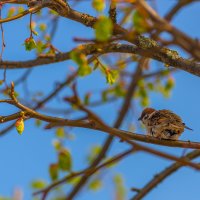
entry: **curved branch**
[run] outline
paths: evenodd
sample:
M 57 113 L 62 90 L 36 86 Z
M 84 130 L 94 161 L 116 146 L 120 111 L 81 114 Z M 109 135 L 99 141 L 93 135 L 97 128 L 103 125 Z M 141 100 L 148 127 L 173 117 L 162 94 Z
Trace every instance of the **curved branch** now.
M 173 173 L 175 172 L 183 166 L 178 163 L 175 163 L 171 165 L 164 170 L 160 172 L 161 173 L 155 175 L 153 179 L 146 184 L 142 189 L 138 191 L 138 194 L 134 196 L 131 200 L 140 200 L 150 192 L 159 184 L 165 179 Z M 194 150 L 185 156 L 181 158 L 191 160 L 200 156 L 200 151 L 198 150 Z
M 47 116 L 39 113 L 34 110 L 23 105 L 19 102 L 18 101 L 14 95 L 14 87 L 12 84 L 11 93 L 10 97 L 11 96 L 12 100 L 1 100 L 1 102 L 6 103 L 8 103 L 17 107 L 24 111 L 23 115 L 26 117 L 26 116 L 42 120 L 51 123 L 56 123 L 60 125 L 58 126 L 65 126 L 63 125 L 69 126 L 87 128 L 96 130 L 100 130 L 109 134 L 111 135 L 109 136 L 114 136 L 119 138 L 138 150 L 142 151 L 170 160 L 176 161 L 182 164 L 182 165 L 186 165 L 192 167 L 192 168 L 200 170 L 200 166 L 194 163 L 192 163 L 184 159 L 181 159 L 175 156 L 159 151 L 153 149 L 142 145 L 130 140 L 126 135 L 119 130 L 117 129 L 112 128 L 103 123 L 101 119 L 100 118 L 101 123 L 99 123 L 99 119 L 95 114 L 90 111 L 91 115 L 93 115 L 97 121 L 89 120 L 71 120 L 55 117 Z M 19 116 L 20 118 L 22 114 L 20 111 Z

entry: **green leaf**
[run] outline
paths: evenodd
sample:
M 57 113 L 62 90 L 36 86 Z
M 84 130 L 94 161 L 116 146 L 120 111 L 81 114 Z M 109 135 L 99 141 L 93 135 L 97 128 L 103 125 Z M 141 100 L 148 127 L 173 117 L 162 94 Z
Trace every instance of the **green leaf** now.
M 87 160 L 91 163 L 96 157 L 100 152 L 101 150 L 101 146 L 97 145 L 96 145 L 92 147 L 90 153 L 87 158 Z
M 161 73 L 161 76 L 166 76 L 170 74 L 170 70 L 169 69 L 165 69 L 167 70 L 163 70 Z
M 107 83 L 111 84 L 111 85 L 115 83 L 119 75 L 117 70 L 111 70 L 107 68 L 106 71 L 106 77 Z
M 110 39 L 111 35 L 112 37 L 113 27 L 112 20 L 109 18 L 105 16 L 100 16 L 98 20 L 97 21 L 94 26 L 95 30 L 96 39 L 101 42 L 105 42 Z
M 63 127 L 60 127 L 56 129 L 56 135 L 57 137 L 62 139 L 65 138 L 65 131 Z
M 70 58 L 78 65 L 83 65 L 84 61 L 82 61 L 82 59 L 80 57 L 81 52 L 78 50 L 72 50 L 74 51 L 70 52 Z
M 175 82 L 173 78 L 171 77 L 170 76 L 167 80 L 165 87 L 166 90 L 170 90 L 173 89 L 173 88 L 175 84 Z
M 31 50 L 36 48 L 37 46 L 35 40 L 31 37 L 29 38 L 27 38 L 24 43 L 25 47 L 27 51 L 31 51 Z
M 149 98 L 148 97 L 144 97 L 140 100 L 142 101 L 140 102 L 143 107 L 145 107 L 149 106 L 150 102 Z
M 148 95 L 147 91 L 144 87 L 140 87 L 139 90 L 139 95 L 141 98 L 145 98 L 149 96 Z
M 40 31 L 42 31 L 42 32 L 46 30 L 47 27 L 45 23 L 41 23 L 39 26 Z
M 65 149 L 61 149 L 58 156 L 58 160 L 59 168 L 64 171 L 71 171 L 72 166 L 72 162 L 71 155 L 69 151 Z
M 81 76 L 85 76 L 90 74 L 91 72 L 92 71 L 90 66 L 88 65 L 81 65 L 83 66 L 79 67 L 78 71 L 78 75 Z
M 150 82 L 148 83 L 147 84 L 148 89 L 152 91 L 153 89 L 154 91 L 154 84 Z
M 47 47 L 48 46 L 41 41 L 41 40 L 38 40 L 37 43 L 36 47 L 37 45 L 37 51 L 40 55 Z
M 77 50 L 75 50 L 70 53 L 70 58 L 77 64 L 79 68 L 78 69 L 78 75 L 81 76 L 85 76 L 91 73 L 92 71 L 91 67 L 88 65 L 87 56 L 79 51 Z
M 18 13 L 21 13 L 25 10 L 24 7 L 20 6 L 18 8 Z
M 58 178 L 58 173 L 59 171 L 58 164 L 51 164 L 49 167 L 49 173 L 52 180 L 53 181 L 57 180 Z
M 105 0 L 93 0 L 92 3 L 93 8 L 97 10 L 99 12 L 103 11 L 105 7 Z
M 14 94 L 15 97 L 18 97 L 19 95 L 19 93 L 15 91 Z
M 53 143 L 54 148 L 58 151 L 62 148 L 62 144 L 59 140 L 55 139 L 54 139 L 52 143 Z
M 89 185 L 89 189 L 96 191 L 100 189 L 102 186 L 102 181 L 99 179 L 95 179 L 91 181 Z
M 46 187 L 47 184 L 46 183 L 44 180 L 36 180 L 32 182 L 31 187 L 34 189 L 44 189 L 42 188 Z
M 113 179 L 115 184 L 116 192 L 116 196 L 118 200 L 122 200 L 126 199 L 125 194 L 126 196 L 126 191 L 124 185 L 122 176 L 120 174 L 116 174 L 118 175 L 115 175 Z

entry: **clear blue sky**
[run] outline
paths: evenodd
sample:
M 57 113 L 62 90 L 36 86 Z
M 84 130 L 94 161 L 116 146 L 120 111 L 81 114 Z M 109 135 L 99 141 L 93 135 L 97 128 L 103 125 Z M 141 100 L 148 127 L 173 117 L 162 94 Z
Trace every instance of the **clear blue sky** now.
M 14 129 L 6 135 L 0 138 L 0 195 L 5 196 L 11 196 L 15 188 L 21 188 L 24 192 L 25 199 L 28 200 L 32 199 L 31 195 L 30 182 L 37 177 L 49 181 L 48 168 L 49 164 L 56 161 L 56 155 L 51 142 L 54 137 L 54 130 L 46 131 L 41 128 L 34 127 L 34 120 L 30 120 L 25 123 L 25 133 L 20 137 Z M 188 126 L 193 128 L 194 132 L 186 131 L 180 139 L 195 141 L 200 141 L 200 125 L 199 120 L 200 106 L 199 108 L 200 97 L 199 92 L 200 82 L 199 78 L 183 71 L 175 74 L 176 84 L 170 99 L 165 99 L 159 94 L 152 94 L 151 105 L 157 109 L 165 108 L 173 110 L 182 117 Z M 81 192 L 76 200 L 101 199 L 112 199 L 113 195 L 113 187 L 110 180 L 115 171 L 124 175 L 124 180 L 127 190 L 127 199 L 134 194 L 128 188 L 135 187 L 140 188 L 158 172 L 168 166 L 171 162 L 149 155 L 139 153 L 128 157 L 115 167 L 112 172 L 105 176 L 104 181 L 103 189 L 97 192 Z M 192 169 L 185 167 L 167 179 L 147 196 L 145 200 L 159 199 L 166 200 L 183 199 L 181 200 L 196 199 L 200 194 L 199 188 L 200 182 L 200 173 Z M 23 19 L 17 20 L 4 25 L 6 45 L 4 56 L 4 60 L 26 60 L 34 57 L 34 54 L 25 51 L 22 45 L 24 40 L 29 36 L 27 25 L 30 17 L 24 17 Z M 30 92 L 38 91 L 48 94 L 54 86 L 53 84 L 54 80 L 61 81 L 65 79 L 67 73 L 69 73 L 69 67 L 73 65 L 70 61 L 57 64 L 35 68 L 32 72 L 28 82 Z M 88 130 L 74 129 L 73 133 L 76 137 L 76 140 L 67 142 L 66 145 L 70 150 L 74 156 L 74 170 L 78 170 L 87 167 L 86 156 L 90 150 L 91 145 L 101 144 L 107 135 L 103 133 Z M 54 41 L 57 48 L 64 52 L 69 50 L 75 45 L 71 40 L 72 36 L 91 38 L 93 32 L 91 29 L 66 19 L 60 19 L 59 24 L 59 28 Z M 173 24 L 190 36 L 198 38 L 200 34 L 200 29 L 198 23 L 200 16 L 200 3 L 198 2 L 182 10 L 174 19 Z M 79 80 L 79 90 L 82 94 L 86 91 L 90 90 L 92 91 L 105 86 L 105 81 L 99 73 L 95 73 L 85 78 Z M 109 105 L 109 114 L 106 108 L 97 109 L 96 112 L 102 116 L 106 122 L 111 125 L 115 119 L 115 109 L 120 107 L 120 102 Z M 158 10 L 162 15 L 168 11 L 176 2 L 175 0 L 158 0 Z M 7 72 L 7 76 L 8 82 L 17 79 L 25 70 L 13 70 Z M 119 143 L 117 139 L 111 149 L 110 155 L 119 152 L 127 148 L 127 145 Z M 10 114 L 17 110 L 10 106 L 0 105 L 0 115 Z M 183 152 L 181 149 L 153 146 L 154 148 L 159 149 L 179 155 Z M 56 99 L 49 104 L 53 107 L 65 106 Z M 86 2 L 76 8 L 80 11 L 85 11 Z M 64 92 L 58 96 L 61 98 L 68 93 L 67 87 Z M 135 119 L 141 110 L 137 107 Z M 180 52 L 182 56 L 187 56 L 184 52 Z M 18 92 L 22 91 L 22 87 L 18 87 Z M 144 133 L 144 130 L 137 130 L 137 132 Z M 86 12 L 93 14 L 90 9 Z M 155 66 L 160 66 L 156 61 Z M 3 78 L 3 70 L 0 74 Z M 5 125 L 1 125 L 1 131 Z M 94 82 L 99 84 L 93 84 Z

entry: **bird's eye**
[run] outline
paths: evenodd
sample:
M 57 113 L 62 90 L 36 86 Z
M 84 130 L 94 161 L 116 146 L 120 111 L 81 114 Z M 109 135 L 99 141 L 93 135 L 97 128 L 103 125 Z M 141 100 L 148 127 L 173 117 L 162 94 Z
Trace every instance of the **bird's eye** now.
M 145 121 L 148 117 L 148 115 L 145 115 L 144 117 Z

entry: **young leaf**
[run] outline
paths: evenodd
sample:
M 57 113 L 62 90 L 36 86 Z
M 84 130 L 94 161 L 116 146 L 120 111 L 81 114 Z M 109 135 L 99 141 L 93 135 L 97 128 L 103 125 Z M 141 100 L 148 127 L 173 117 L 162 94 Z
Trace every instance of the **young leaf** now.
M 36 46 L 38 47 L 36 47 L 37 49 L 37 53 L 41 54 L 47 47 L 46 43 L 45 45 L 41 40 L 38 40 Z
M 81 66 L 79 66 L 78 72 L 79 76 L 85 76 L 90 74 L 91 72 L 92 71 L 90 66 L 86 64 L 85 64 Z
M 53 181 L 57 180 L 58 178 L 58 173 L 59 171 L 58 164 L 51 164 L 49 167 L 49 173 L 52 180 Z
M 115 175 L 114 180 L 116 191 L 116 199 L 121 200 L 127 199 L 125 197 L 126 191 L 124 185 L 122 176 L 120 174 L 116 174 L 118 175 Z
M 165 87 L 166 90 L 170 90 L 173 89 L 173 88 L 175 84 L 175 82 L 173 78 L 171 77 L 170 76 L 167 80 Z
M 31 187 L 34 189 L 41 189 L 45 187 L 47 185 L 45 181 L 41 180 L 36 180 L 32 182 Z
M 63 127 L 60 127 L 56 129 L 56 136 L 59 138 L 64 138 L 65 136 L 65 132 Z
M 16 8 L 15 7 L 11 7 L 8 11 L 7 16 L 8 18 L 13 16 L 16 10 Z
M 40 31 L 42 31 L 42 32 L 46 30 L 47 26 L 45 23 L 41 23 L 39 26 Z
M 98 20 L 97 21 L 94 26 L 95 30 L 96 39 L 101 42 L 105 42 L 110 39 L 111 35 L 112 37 L 113 27 L 112 20 L 109 18 L 105 16 L 100 16 Z
M 24 122 L 23 118 L 19 118 L 16 122 L 15 125 L 17 132 L 21 135 L 23 133 L 24 129 Z
M 70 55 L 71 59 L 77 64 L 79 68 L 78 67 L 78 72 L 79 76 L 85 76 L 91 73 L 92 69 L 91 68 L 88 64 L 86 55 L 76 50 L 75 50 L 71 52 Z
M 72 162 L 71 155 L 69 151 L 65 149 L 63 149 L 59 152 L 58 159 L 58 164 L 60 169 L 64 171 L 70 171 L 72 167 Z
M 101 150 L 101 146 L 97 145 L 96 145 L 92 147 L 90 153 L 87 157 L 87 160 L 91 163 L 96 157 L 100 152 Z
M 89 185 L 89 189 L 96 191 L 100 189 L 102 186 L 102 181 L 99 179 L 95 179 L 91 181 Z
M 143 97 L 140 102 L 143 107 L 147 107 L 150 103 L 150 101 L 148 97 Z
M 56 151 L 57 149 L 57 151 L 61 150 L 62 146 L 62 142 L 61 144 L 60 140 L 54 139 L 52 143 Z
M 105 7 L 105 0 L 93 0 L 92 3 L 93 8 L 97 10 L 99 12 L 103 11 Z
M 35 40 L 31 37 L 29 38 L 27 38 L 24 43 L 25 47 L 27 51 L 31 51 L 31 50 L 36 48 L 37 46 Z
M 24 7 L 20 6 L 18 8 L 18 13 L 22 13 L 24 11 Z
M 117 70 L 114 70 L 106 69 L 106 77 L 107 83 L 111 84 L 111 85 L 115 83 L 118 77 L 118 75 L 119 75 Z

